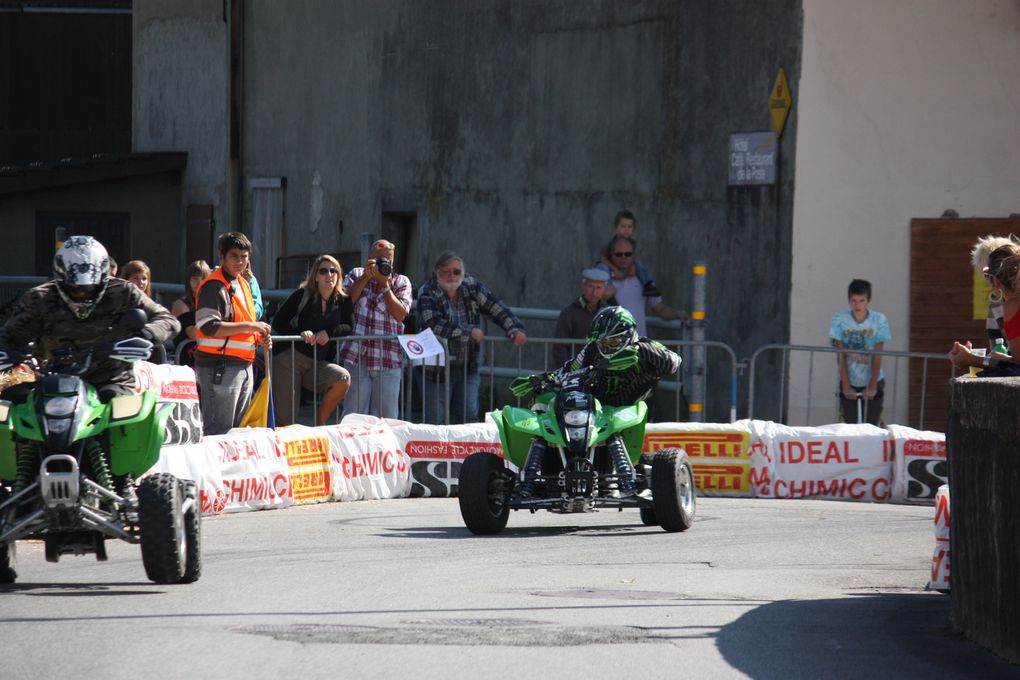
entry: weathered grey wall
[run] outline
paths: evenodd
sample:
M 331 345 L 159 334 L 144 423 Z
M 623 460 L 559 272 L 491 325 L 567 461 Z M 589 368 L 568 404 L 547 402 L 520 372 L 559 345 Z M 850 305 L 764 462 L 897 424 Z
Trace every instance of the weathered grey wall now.
M 135 0 L 133 4 L 133 151 L 188 151 L 188 165 L 184 175 L 183 204 L 213 204 L 217 223 L 224 231 L 236 222 L 232 212 L 232 172 L 229 154 L 229 24 L 223 17 L 224 3 L 208 0 Z M 183 221 L 174 229 L 184 235 Z
M 419 248 L 409 273 L 420 280 L 439 251 L 451 247 L 463 253 L 469 267 L 514 305 L 559 308 L 575 294 L 580 269 L 591 263 L 611 233 L 611 217 L 622 207 L 637 213 L 640 256 L 653 270 L 670 305 L 690 308 L 690 265 L 701 258 L 709 263 L 709 337 L 732 343 L 741 357 L 760 345 L 788 338 L 795 108 L 781 142 L 780 186 L 733 189 L 727 188 L 728 135 L 771 128 L 767 99 L 780 66 L 798 83 L 801 33 L 801 2 L 551 0 L 546 2 L 424 0 L 279 2 L 248 0 L 244 18 L 244 176 L 287 176 L 287 252 L 357 249 L 361 231 L 380 232 L 382 211 L 412 207 L 418 214 Z M 311 187 L 317 173 L 323 188 L 321 215 L 313 219 Z

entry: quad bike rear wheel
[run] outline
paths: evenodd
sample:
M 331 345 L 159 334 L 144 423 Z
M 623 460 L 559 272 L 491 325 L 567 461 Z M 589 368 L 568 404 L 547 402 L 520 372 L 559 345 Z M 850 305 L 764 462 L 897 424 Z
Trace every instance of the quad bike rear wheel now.
M 509 497 L 508 474 L 501 458 L 492 452 L 477 452 L 467 457 L 462 465 L 459 477 L 458 496 L 461 514 L 466 526 L 473 534 L 488 535 L 499 533 L 506 526 L 510 509 L 507 502 Z
M 666 532 L 684 531 L 690 528 L 694 520 L 696 508 L 695 484 L 692 469 L 686 453 L 680 449 L 670 448 L 657 452 L 653 460 L 651 485 L 652 489 L 655 517 Z
M 16 542 L 9 543 L 0 545 L 0 584 L 10 584 L 15 582 L 17 575 L 15 568 L 15 564 Z
M 640 518 L 643 525 L 650 526 L 658 526 L 659 524 L 654 507 L 642 507 L 640 510 Z
M 187 528 L 182 508 L 182 486 L 177 478 L 167 473 L 159 473 L 143 479 L 137 490 L 142 558 L 145 570 L 149 579 L 158 584 L 169 584 L 181 582 L 184 577 L 188 562 Z

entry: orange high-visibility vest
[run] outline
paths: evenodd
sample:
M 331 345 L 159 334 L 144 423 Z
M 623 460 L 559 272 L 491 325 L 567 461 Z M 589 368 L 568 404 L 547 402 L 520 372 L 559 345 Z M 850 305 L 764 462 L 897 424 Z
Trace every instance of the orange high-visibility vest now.
M 245 360 L 250 363 L 255 359 L 256 334 L 252 332 L 240 333 L 224 337 L 207 336 L 196 325 L 196 351 L 214 355 L 227 355 Z M 231 301 L 234 322 L 250 322 L 255 320 L 254 303 L 250 287 L 244 276 L 238 276 L 237 280 L 241 295 L 233 294 L 231 285 L 223 275 L 223 268 L 221 267 L 214 271 L 201 283 L 196 292 L 196 301 L 200 295 L 202 288 L 211 281 L 218 281 L 225 286 Z

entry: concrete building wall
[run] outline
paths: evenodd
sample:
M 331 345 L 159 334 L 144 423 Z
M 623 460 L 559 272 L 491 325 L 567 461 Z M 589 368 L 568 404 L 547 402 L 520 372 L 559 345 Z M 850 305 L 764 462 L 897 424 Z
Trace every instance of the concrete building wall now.
M 962 216 L 1003 217 L 1020 211 L 1017 181 L 1020 170 L 1020 4 L 1005 0 L 979 0 L 963 3 L 946 0 L 867 0 L 847 4 L 833 0 L 804 0 L 804 43 L 800 81 L 793 86 L 797 118 L 797 189 L 794 203 L 790 340 L 795 344 L 826 345 L 829 320 L 834 311 L 846 308 L 846 285 L 855 277 L 869 279 L 874 287 L 873 307 L 889 316 L 893 340 L 886 347 L 906 351 L 909 334 L 910 218 L 937 217 L 950 208 Z M 830 355 L 816 358 L 812 391 L 814 406 L 811 422 L 823 422 L 834 413 L 835 359 Z M 793 422 L 804 422 L 809 380 L 806 360 L 792 364 L 790 410 Z M 886 407 L 886 422 L 905 422 L 907 373 L 903 371 L 898 396 L 900 419 Z
M 224 15 L 225 3 L 202 0 L 136 0 L 133 4 L 133 150 L 137 152 L 158 151 L 188 151 L 188 164 L 184 177 L 182 205 L 178 207 L 179 217 L 178 228 L 183 238 L 184 206 L 191 204 L 212 204 L 218 228 L 224 231 L 235 223 L 232 208 L 232 172 L 229 154 L 229 75 L 230 71 L 229 24 Z
M 800 73 L 801 2 L 646 1 L 632 2 L 553 0 L 542 2 L 421 0 L 271 2 L 254 0 L 244 3 L 244 177 L 286 176 L 286 252 L 293 253 L 357 249 L 361 232 L 380 233 L 384 211 L 417 212 L 417 231 L 409 274 L 420 282 L 441 249 L 454 248 L 465 256 L 468 267 L 514 305 L 560 308 L 577 295 L 580 269 L 591 264 L 610 235 L 614 212 L 626 207 L 637 213 L 639 253 L 655 274 L 669 305 L 690 308 L 692 262 L 705 259 L 709 264 L 709 337 L 731 342 L 742 357 L 761 344 L 787 340 L 790 238 L 797 115 L 794 110 L 781 142 L 780 185 L 750 188 L 727 187 L 729 134 L 772 129 L 767 99 L 780 66 L 795 83 Z

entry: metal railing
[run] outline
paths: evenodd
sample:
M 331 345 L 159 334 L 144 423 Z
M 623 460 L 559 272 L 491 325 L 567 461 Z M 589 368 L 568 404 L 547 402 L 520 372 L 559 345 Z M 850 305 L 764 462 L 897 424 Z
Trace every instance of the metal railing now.
M 484 413 L 510 403 L 523 404 L 522 400 L 512 396 L 506 388 L 511 379 L 559 368 L 549 361 L 552 345 L 576 344 L 579 349 L 585 342 L 558 338 L 530 338 L 523 347 L 515 347 L 506 337 L 487 337 L 479 350 L 478 376 L 486 382 L 487 399 L 483 400 L 480 385 L 478 419 L 484 418 Z M 429 390 L 439 389 L 432 380 L 424 380 L 422 367 L 414 366 L 402 353 L 401 382 L 399 394 L 399 417 L 404 420 L 426 420 L 426 414 L 432 407 L 429 399 L 439 396 Z M 438 368 L 444 385 L 450 384 L 451 371 L 463 371 L 460 382 L 463 392 L 457 395 L 448 394 L 441 400 L 440 423 L 464 422 L 467 409 L 467 363 L 450 364 L 443 358 L 444 367 Z M 722 350 L 728 358 L 730 383 L 729 408 L 731 420 L 736 419 L 737 399 L 737 361 L 733 350 L 723 343 L 708 341 L 697 343 L 693 341 L 663 340 L 662 344 L 677 351 L 698 345 Z M 673 396 L 673 420 L 678 421 L 685 418 L 683 384 L 681 380 L 662 380 L 658 386 L 658 392 Z M 300 336 L 273 336 L 273 346 L 265 360 L 271 361 L 277 351 L 290 351 L 290 343 L 304 342 Z M 374 335 L 331 338 L 330 342 L 337 348 L 347 341 L 365 341 L 396 340 L 396 336 Z M 307 417 L 300 417 L 300 398 L 296 396 L 292 401 L 292 421 L 297 422 L 308 421 Z M 344 401 L 343 411 L 351 414 L 358 400 L 353 388 Z M 312 389 L 312 417 L 318 411 L 319 393 Z M 318 385 L 318 366 L 312 363 L 312 385 Z M 450 413 L 453 400 L 463 405 L 460 413 Z M 291 386 L 300 382 L 292 363 Z M 351 371 L 362 371 L 363 365 L 344 367 Z M 354 384 L 360 387 L 364 382 L 360 374 Z M 512 357 L 512 361 L 501 363 L 507 352 Z
M 876 355 L 894 359 L 892 369 L 883 366 L 887 385 L 891 384 L 891 399 L 888 390 L 885 403 L 892 405 L 891 411 L 895 412 L 898 404 L 898 392 L 900 388 L 901 360 L 918 360 L 922 361 L 919 407 L 919 428 L 924 429 L 929 376 L 929 361 L 936 360 L 945 371 L 947 381 L 955 377 L 955 370 L 944 354 L 887 350 L 872 350 L 837 348 L 826 346 L 817 346 L 778 344 L 768 344 L 756 350 L 749 361 L 748 386 L 748 419 L 756 416 L 755 392 L 756 380 L 760 374 L 759 363 L 767 352 L 781 351 L 779 374 L 780 389 L 778 403 L 787 406 L 786 379 L 790 366 L 790 356 L 792 352 L 808 352 L 807 382 L 808 389 L 805 409 L 810 421 L 813 410 L 814 374 L 814 354 L 859 354 L 871 356 Z M 832 422 L 839 422 L 839 400 L 835 398 L 839 381 L 838 367 L 834 363 L 829 368 L 832 388 L 824 392 L 836 410 Z M 891 422 L 909 422 L 909 417 Z M 792 418 L 787 417 L 776 420 L 788 421 Z
M 944 369 L 947 382 L 955 373 L 943 354 L 884 350 L 847 350 L 824 346 L 772 344 L 758 348 L 747 362 L 739 362 L 731 347 L 724 342 L 692 340 L 690 326 L 649 317 L 648 326 L 660 342 L 676 351 L 710 349 L 723 352 L 723 370 L 729 374 L 728 400 L 724 405 L 733 421 L 737 416 L 739 371 L 747 364 L 747 417 L 759 416 L 762 405 L 756 403 L 757 383 L 762 379 L 769 352 L 782 352 L 775 378 L 779 385 L 778 403 L 782 412 L 775 420 L 789 422 L 788 412 L 801 407 L 787 404 L 791 384 L 789 376 L 791 353 L 808 353 L 806 413 L 809 421 L 816 410 L 815 395 L 814 355 L 848 353 L 881 355 L 892 359 L 893 366 L 887 368 L 887 410 L 894 412 L 900 408 L 900 392 L 904 383 L 902 361 L 920 360 L 919 426 L 923 429 L 929 404 L 930 376 Z M 551 309 L 512 307 L 512 311 L 525 322 L 530 335 L 525 347 L 515 348 L 500 331 L 488 336 L 479 351 L 479 374 L 487 380 L 488 409 L 510 401 L 510 393 L 502 391 L 503 383 L 517 376 L 557 368 L 550 360 L 552 344 L 572 344 L 579 350 L 584 341 L 549 337 L 559 312 Z M 707 380 L 709 363 L 699 366 L 685 359 L 678 379 L 659 383 L 659 392 L 672 393 L 674 401 L 673 416 L 679 421 L 686 402 L 684 385 Z M 406 419 L 424 411 L 424 394 L 417 403 L 414 398 L 425 384 L 403 357 L 400 396 L 400 414 Z M 4 321 L 22 291 L 48 280 L 40 276 L 0 276 L 0 324 Z M 182 284 L 152 283 L 154 296 L 167 306 L 185 291 Z M 839 422 L 839 401 L 835 396 L 838 374 L 835 366 L 831 366 L 832 388 L 822 390 L 832 409 L 832 418 L 820 418 L 817 422 Z M 294 291 L 263 289 L 262 294 L 268 307 L 285 299 Z M 690 418 L 699 420 L 706 406 L 691 404 Z M 394 340 L 396 336 L 369 336 L 371 340 Z M 275 341 L 284 342 L 298 336 L 274 336 Z M 349 336 L 330 340 L 337 343 L 356 338 Z M 313 396 L 313 407 L 318 406 L 316 392 Z M 937 369 L 932 368 L 930 360 L 936 360 Z M 445 414 L 444 421 L 450 422 L 449 414 Z M 720 403 L 714 402 L 718 414 Z M 706 402 L 714 397 L 709 392 Z

